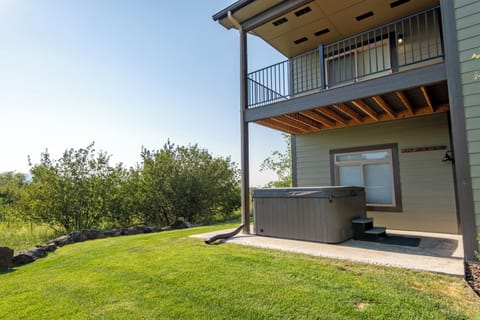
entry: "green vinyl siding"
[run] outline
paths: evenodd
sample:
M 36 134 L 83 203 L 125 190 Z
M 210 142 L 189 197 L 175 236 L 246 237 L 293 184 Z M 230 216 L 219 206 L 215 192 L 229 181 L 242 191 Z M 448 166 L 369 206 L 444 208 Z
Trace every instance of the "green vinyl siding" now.
M 475 79 L 475 72 L 480 72 L 480 60 L 471 60 L 472 54 L 480 52 L 480 0 L 454 0 L 459 54 L 459 58 L 465 114 L 470 165 L 472 179 L 472 183 L 477 229 L 480 233 L 480 79 Z
M 297 178 L 299 187 L 314 186 L 326 186 L 331 185 L 330 160 L 329 150 L 336 149 L 395 143 L 398 143 L 401 192 L 403 208 L 402 212 L 369 212 L 369 216 L 375 217 L 375 224 L 386 226 L 392 229 L 453 233 L 458 233 L 454 191 L 453 172 L 451 162 L 441 162 L 446 150 L 427 151 L 406 153 L 401 152 L 401 148 L 406 148 L 445 145 L 450 150 L 450 144 L 447 114 L 435 115 L 333 130 L 296 136 L 297 156 Z

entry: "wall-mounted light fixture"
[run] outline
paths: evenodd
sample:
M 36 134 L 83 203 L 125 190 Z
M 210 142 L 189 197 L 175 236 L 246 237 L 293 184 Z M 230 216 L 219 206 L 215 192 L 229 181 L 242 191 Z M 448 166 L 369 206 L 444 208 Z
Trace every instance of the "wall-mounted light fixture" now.
M 453 153 L 451 150 L 447 150 L 443 158 L 442 159 L 443 162 L 446 162 L 451 161 L 453 164 L 454 160 Z
M 397 41 L 399 45 L 403 44 L 404 41 L 403 36 L 402 34 L 399 34 L 397 38 Z

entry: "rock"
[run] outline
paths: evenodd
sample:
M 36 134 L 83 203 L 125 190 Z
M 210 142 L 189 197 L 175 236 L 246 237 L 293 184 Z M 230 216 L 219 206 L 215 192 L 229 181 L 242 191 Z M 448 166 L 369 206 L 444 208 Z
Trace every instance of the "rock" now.
M 38 248 L 31 249 L 21 252 L 23 254 L 31 256 L 34 259 L 42 258 L 46 256 L 47 256 L 47 252 L 42 248 L 36 247 Z
M 79 231 L 73 231 L 75 232 L 71 232 L 70 235 L 74 243 L 75 242 L 82 242 L 88 240 L 87 234 L 85 232 Z
M 32 256 L 22 253 L 15 255 L 12 260 L 14 266 L 21 266 L 35 261 L 35 260 Z
M 53 243 L 47 243 L 47 244 L 39 246 L 37 246 L 37 248 L 41 248 L 45 251 L 47 252 L 51 252 L 55 251 L 58 247 Z
M 10 266 L 11 268 L 13 257 L 14 251 L 11 249 L 7 247 L 0 247 L 0 271 L 2 271 L 7 270 Z
M 465 278 L 468 283 L 478 296 L 480 296 L 480 263 L 478 262 L 474 262 L 470 261 L 465 264 Z
M 162 228 L 160 227 L 148 227 L 151 231 L 152 232 L 161 232 L 162 230 Z
M 169 225 L 171 228 L 176 229 L 181 229 L 188 228 L 192 227 L 192 224 L 187 221 L 182 221 L 178 220 Z
M 108 230 L 104 232 L 105 236 L 110 237 L 116 237 L 122 235 L 122 230 L 118 228 L 113 228 L 115 229 Z
M 97 239 L 104 238 L 106 237 L 104 233 L 104 232 L 97 230 L 82 230 L 82 231 L 86 236 L 88 240 L 92 240 Z
M 55 244 L 57 247 L 61 247 L 65 245 L 70 244 L 74 242 L 71 236 L 67 234 L 68 235 L 61 236 L 47 242 L 47 245 Z

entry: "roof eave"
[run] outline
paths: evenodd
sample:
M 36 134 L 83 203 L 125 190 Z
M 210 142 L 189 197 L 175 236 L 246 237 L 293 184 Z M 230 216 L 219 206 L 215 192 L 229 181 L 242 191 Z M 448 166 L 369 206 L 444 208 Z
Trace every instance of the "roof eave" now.
M 226 8 L 213 15 L 212 17 L 214 21 L 219 21 L 227 17 L 228 16 L 228 12 L 234 13 L 239 10 L 243 8 L 251 3 L 255 1 L 256 0 L 239 0 Z

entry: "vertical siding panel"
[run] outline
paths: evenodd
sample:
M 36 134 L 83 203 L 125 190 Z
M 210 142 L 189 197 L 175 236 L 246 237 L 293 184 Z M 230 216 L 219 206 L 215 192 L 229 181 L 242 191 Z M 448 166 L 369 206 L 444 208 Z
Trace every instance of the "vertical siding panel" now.
M 480 60 L 472 61 L 470 57 L 475 53 L 479 53 L 480 43 L 480 18 L 480 0 L 454 0 L 457 33 L 461 75 L 465 109 L 465 116 L 467 127 L 467 132 L 468 148 L 472 178 L 472 185 L 475 204 L 480 200 L 480 183 L 478 183 L 479 170 L 480 136 L 480 115 L 478 109 L 480 109 L 480 80 L 475 80 L 474 77 L 475 72 L 480 72 Z M 480 231 L 480 206 L 475 205 L 475 209 L 477 230 Z
M 435 115 L 348 128 L 338 129 L 303 135 L 297 135 L 297 161 L 298 183 L 299 187 L 308 186 L 326 186 L 331 184 L 329 150 L 334 149 L 393 143 L 398 143 L 402 194 L 403 212 L 391 213 L 369 212 L 369 216 L 374 217 L 378 225 L 385 225 L 391 229 L 421 230 L 435 232 L 458 233 L 454 192 L 453 172 L 451 163 L 441 162 L 446 150 L 409 153 L 400 153 L 402 148 L 421 146 L 444 145 L 451 149 L 449 134 L 448 123 L 446 114 Z

